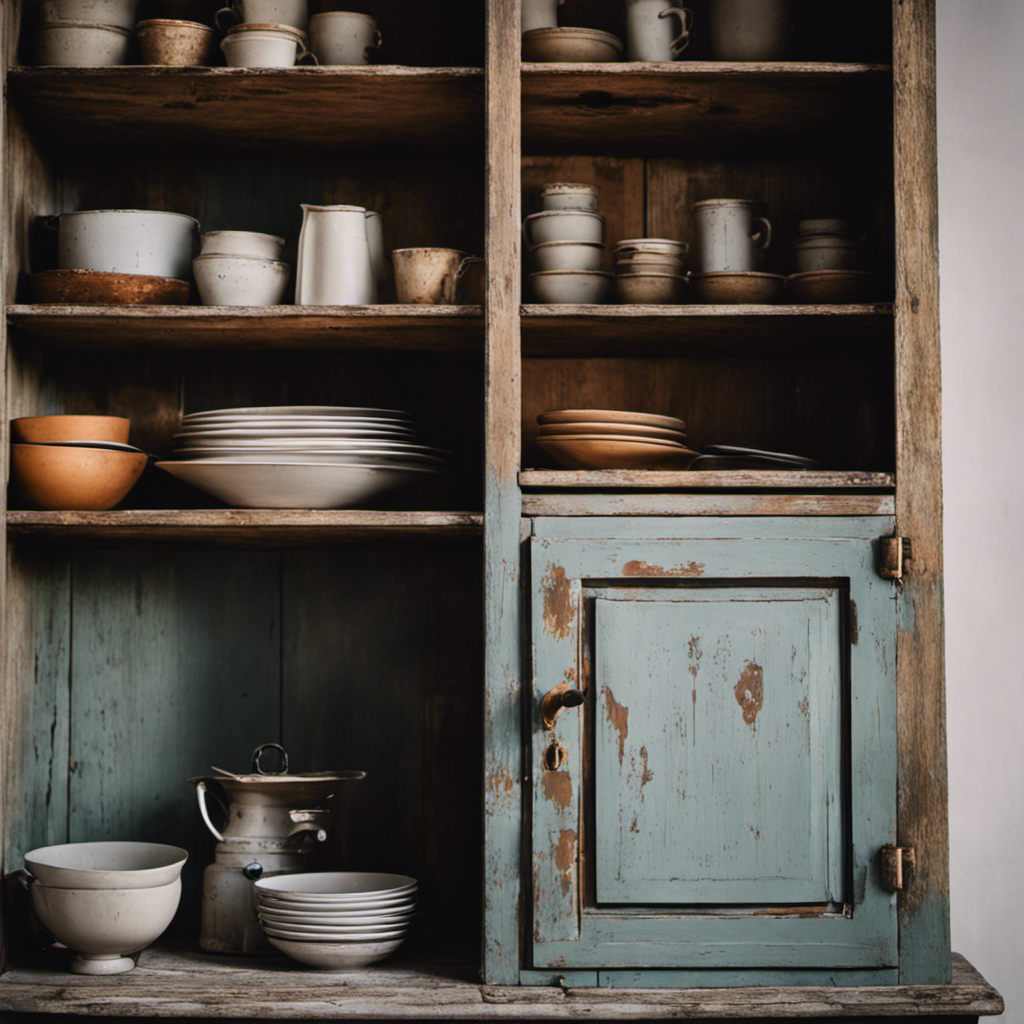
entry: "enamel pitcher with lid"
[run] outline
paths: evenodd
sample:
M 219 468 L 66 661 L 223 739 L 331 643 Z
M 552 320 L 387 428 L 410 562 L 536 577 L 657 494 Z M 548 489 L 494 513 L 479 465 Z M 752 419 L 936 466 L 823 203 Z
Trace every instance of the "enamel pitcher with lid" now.
M 217 841 L 214 863 L 205 868 L 200 946 L 207 951 L 226 953 L 253 953 L 269 949 L 256 914 L 251 882 L 265 876 L 306 871 L 309 851 L 319 842 L 324 841 L 335 820 L 348 783 L 366 778 L 363 771 L 288 774 L 288 755 L 279 744 L 264 744 L 254 752 L 251 774 L 237 775 L 231 773 L 189 780 L 196 786 L 201 817 Z M 281 768 L 277 772 L 264 769 L 262 759 L 270 749 L 280 752 Z M 218 826 L 211 815 L 210 798 L 220 810 L 214 814 L 224 822 Z

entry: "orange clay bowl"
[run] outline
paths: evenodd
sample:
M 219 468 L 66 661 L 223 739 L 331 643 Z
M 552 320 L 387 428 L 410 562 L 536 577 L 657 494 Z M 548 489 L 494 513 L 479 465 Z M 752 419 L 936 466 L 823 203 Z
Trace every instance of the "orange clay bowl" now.
M 684 470 L 699 454 L 677 443 L 651 439 L 641 439 L 628 437 L 575 435 L 559 437 L 551 436 L 537 437 L 536 442 L 541 450 L 569 468 L 597 470 L 606 469 L 667 469 Z
M 756 305 L 774 303 L 781 297 L 787 279 L 781 275 L 758 272 L 711 272 L 692 276 L 691 280 L 696 289 L 699 301 L 708 304 L 747 304 Z
M 46 415 L 18 418 L 11 421 L 12 440 L 17 441 L 40 443 L 75 441 L 107 441 L 128 443 L 130 420 L 122 417 L 85 415 Z
M 53 511 L 60 510 L 100 511 L 110 509 L 122 501 L 139 479 L 148 461 L 147 454 L 90 448 L 37 446 L 14 443 L 11 447 L 11 471 L 12 481 L 26 501 L 36 508 Z

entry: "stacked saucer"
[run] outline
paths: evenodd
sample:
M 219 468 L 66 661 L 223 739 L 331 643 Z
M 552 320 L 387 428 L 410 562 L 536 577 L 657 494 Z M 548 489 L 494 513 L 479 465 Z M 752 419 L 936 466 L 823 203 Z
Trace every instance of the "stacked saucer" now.
M 693 462 L 690 468 L 696 470 L 762 469 L 767 470 L 812 470 L 820 468 L 820 463 L 812 459 L 797 455 L 726 445 L 707 445 L 702 450 L 701 456 Z
M 340 969 L 361 967 L 385 959 L 402 945 L 415 914 L 417 884 L 415 879 L 403 875 L 356 872 L 282 874 L 261 879 L 254 883 L 261 926 L 271 944 L 295 960 L 313 966 Z
M 583 409 L 579 410 L 554 410 L 538 416 L 539 434 L 536 440 L 542 450 L 569 468 L 594 470 L 613 469 L 686 469 L 698 453 L 686 446 L 685 422 L 670 416 L 614 410 Z
M 357 407 L 287 406 L 212 410 L 184 416 L 181 432 L 175 434 L 176 448 L 174 460 L 157 463 L 158 467 L 232 506 L 244 508 L 342 508 L 362 504 L 389 491 L 430 478 L 447 470 L 444 451 L 416 443 L 415 430 L 407 412 Z

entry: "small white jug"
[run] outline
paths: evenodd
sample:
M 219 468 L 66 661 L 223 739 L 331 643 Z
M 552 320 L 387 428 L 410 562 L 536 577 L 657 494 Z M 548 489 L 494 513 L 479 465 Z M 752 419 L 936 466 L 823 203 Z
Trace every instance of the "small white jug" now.
M 649 61 L 664 62 L 676 60 L 688 44 L 693 22 L 692 12 L 685 8 L 674 5 L 673 0 L 627 0 L 626 10 L 627 24 L 627 59 L 631 61 Z M 680 32 L 676 37 L 673 19 L 678 19 Z
M 363 207 L 344 205 L 321 206 L 302 204 L 303 222 L 299 238 L 296 284 L 296 305 L 353 305 L 372 304 L 377 301 L 377 290 L 368 241 L 366 211 Z
M 382 44 L 382 35 L 375 20 L 368 15 L 352 12 L 333 11 L 313 15 L 309 21 L 311 41 L 310 48 L 321 65 L 336 66 L 349 66 L 366 65 L 371 61 L 369 51 L 379 49 Z

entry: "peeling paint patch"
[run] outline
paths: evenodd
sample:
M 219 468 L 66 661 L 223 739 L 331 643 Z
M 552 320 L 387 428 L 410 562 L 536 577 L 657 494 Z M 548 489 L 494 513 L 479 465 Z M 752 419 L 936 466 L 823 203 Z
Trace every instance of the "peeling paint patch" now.
M 756 729 L 756 718 L 763 705 L 763 672 L 762 667 L 753 662 L 748 661 L 734 689 L 735 698 L 741 708 L 744 722 Z
M 619 758 L 620 768 L 623 762 L 625 742 L 628 735 L 628 708 L 616 701 L 612 692 L 608 686 L 604 686 L 602 690 L 605 701 L 605 711 L 608 721 L 617 732 L 619 741 Z
M 631 560 L 623 566 L 622 575 L 629 577 L 693 577 L 702 575 L 705 567 L 703 563 L 693 561 L 673 567 L 666 568 L 648 563 L 641 560 Z
M 855 601 L 851 598 L 849 601 L 849 623 L 850 641 L 852 645 L 857 645 L 859 637 L 859 632 L 857 608 Z
M 798 708 L 807 721 L 810 721 L 809 706 L 809 699 L 805 696 L 797 704 Z
M 572 782 L 570 774 L 566 772 L 549 771 L 544 773 L 542 779 L 542 787 L 546 798 L 564 809 L 570 806 L 572 799 Z
M 576 615 L 576 609 L 572 594 L 570 581 L 566 576 L 564 568 L 560 566 L 551 566 L 543 581 L 543 609 L 544 631 L 556 639 L 566 639 L 571 633 Z
M 643 764 L 640 787 L 641 793 L 644 786 L 650 782 L 655 776 L 648 766 L 648 752 L 646 746 L 640 747 L 640 754 Z
M 509 793 L 515 789 L 515 782 L 510 772 L 506 770 L 490 776 L 490 787 L 497 793 Z
M 635 815 L 631 823 L 630 832 L 632 833 L 639 834 L 638 821 L 637 817 Z
M 554 851 L 554 863 L 562 873 L 561 883 L 564 896 L 568 895 L 573 889 L 573 877 L 576 859 L 577 831 L 569 829 L 565 829 L 560 832 L 559 842 Z

